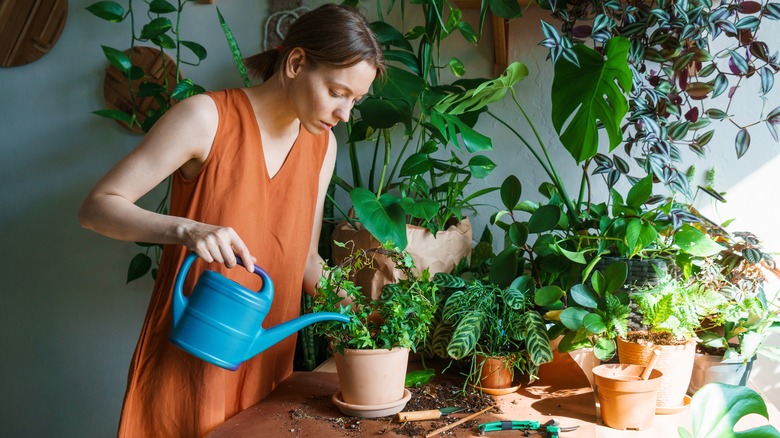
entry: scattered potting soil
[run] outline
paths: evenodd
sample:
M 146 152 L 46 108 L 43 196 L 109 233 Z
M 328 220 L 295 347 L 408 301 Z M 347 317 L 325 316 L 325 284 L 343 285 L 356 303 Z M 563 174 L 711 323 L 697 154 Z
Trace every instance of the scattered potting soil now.
M 399 423 L 394 416 L 375 418 L 359 418 L 344 416 L 333 406 L 330 395 L 311 397 L 304 401 L 301 407 L 289 411 L 292 420 L 308 418 L 329 423 L 333 428 L 344 431 L 344 436 L 357 437 L 362 436 L 363 425 L 367 422 L 377 422 L 383 425 L 380 429 L 380 434 L 391 432 L 400 435 L 415 437 L 423 436 L 435 429 L 457 421 L 466 414 L 475 413 L 495 404 L 495 400 L 490 396 L 477 391 L 469 387 L 464 390 L 462 386 L 446 381 L 440 383 L 432 382 L 417 388 L 408 388 L 412 395 L 411 399 L 404 408 L 404 411 L 419 411 L 458 406 L 465 409 L 454 416 L 443 416 L 437 420 Z M 454 435 L 456 430 L 462 430 L 476 427 L 480 419 L 476 418 L 453 428 L 443 435 Z M 333 416 L 320 415 L 325 412 L 333 412 Z

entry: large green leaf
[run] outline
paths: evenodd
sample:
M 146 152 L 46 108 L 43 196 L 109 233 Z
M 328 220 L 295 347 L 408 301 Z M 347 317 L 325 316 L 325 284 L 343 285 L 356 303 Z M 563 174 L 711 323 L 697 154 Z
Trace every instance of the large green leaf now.
M 463 317 L 455 329 L 447 349 L 448 355 L 456 360 L 461 359 L 474 350 L 477 341 L 481 333 L 482 327 L 482 323 L 484 316 L 481 311 L 473 311 Z
M 583 318 L 588 314 L 587 310 L 577 307 L 570 307 L 565 309 L 561 312 L 559 317 L 562 324 L 567 328 L 574 331 L 578 330 L 582 327 L 583 323 Z
M 503 287 L 509 286 L 516 276 L 518 263 L 517 248 L 513 246 L 510 246 L 497 255 L 494 260 L 490 270 L 489 276 L 491 283 Z
M 598 296 L 592 291 L 583 284 L 577 284 L 572 286 L 570 290 L 570 296 L 573 301 L 578 304 L 584 307 L 591 308 L 596 308 L 598 305 Z
M 594 355 L 599 359 L 603 361 L 607 361 L 614 357 L 616 350 L 616 344 L 614 340 L 610 339 L 602 338 L 598 338 L 594 345 Z
M 674 243 L 684 251 L 694 256 L 701 257 L 705 257 L 714 255 L 725 249 L 706 234 L 692 226 L 688 224 L 684 224 L 675 234 L 673 239 Z
M 628 109 L 628 103 L 624 93 L 630 91 L 632 84 L 632 75 L 628 67 L 627 58 L 630 42 L 622 36 L 609 39 L 603 56 L 585 45 L 578 44 L 573 48 L 579 60 L 580 68 L 563 58 L 556 63 L 552 91 L 552 120 L 562 143 L 578 163 L 594 156 L 598 149 L 598 130 L 599 122 L 603 124 L 609 138 L 610 150 L 614 149 L 622 140 L 622 133 L 620 124 Z
M 350 197 L 357 216 L 367 230 L 381 243 L 391 241 L 402 250 L 407 246 L 406 227 L 406 214 L 400 204 L 399 199 L 386 193 L 377 198 L 375 194 L 367 189 L 359 187 L 350 191 Z
M 519 201 L 522 193 L 522 187 L 520 181 L 516 176 L 510 174 L 503 182 L 500 189 L 500 196 L 503 203 L 507 210 L 513 210 Z
M 535 212 L 532 215 L 528 222 L 528 229 L 529 233 L 540 233 L 551 230 L 557 225 L 560 220 L 562 212 L 560 208 L 555 205 L 549 204 L 541 207 Z
M 626 198 L 626 205 L 633 208 L 638 208 L 648 201 L 652 193 L 652 184 L 653 176 L 649 175 L 635 183 L 629 191 Z
M 535 311 L 529 311 L 521 315 L 525 322 L 526 334 L 525 342 L 532 361 L 535 365 L 539 365 L 552 361 L 553 355 L 550 343 L 547 334 L 545 321 L 539 313 Z
M 376 129 L 385 129 L 393 127 L 398 123 L 402 123 L 407 126 L 407 131 L 412 129 L 412 110 L 407 101 L 402 99 L 395 99 L 391 98 L 385 99 L 381 99 L 374 97 L 368 97 L 359 104 L 357 108 L 360 112 L 362 121 Z
M 490 104 L 501 100 L 512 86 L 524 78 L 528 75 L 528 68 L 523 64 L 518 62 L 514 62 L 507 67 L 503 74 L 498 78 L 486 81 L 476 87 L 461 93 L 449 95 L 436 103 L 433 109 L 441 113 L 445 113 L 455 115 L 476 111 Z
M 121 5 L 113 1 L 100 1 L 85 8 L 94 15 L 107 21 L 114 22 L 120 22 L 124 19 L 125 11 Z
M 748 387 L 731 385 L 720 383 L 711 383 L 702 387 L 692 398 L 690 407 L 693 430 L 693 436 L 682 427 L 678 429 L 680 435 L 696 438 L 708 438 L 712 437 L 725 438 L 773 438 L 780 437 L 780 432 L 773 426 L 767 425 L 737 432 L 734 431 L 734 427 L 740 419 L 751 414 L 757 414 L 769 419 L 766 403 L 758 393 Z
M 420 218 L 429 221 L 435 216 L 441 206 L 437 201 L 430 199 L 414 199 L 407 197 L 403 197 L 400 201 L 400 203 L 405 212 L 415 218 Z
M 370 27 L 377 37 L 381 45 L 386 46 L 394 46 L 400 48 L 409 52 L 413 51 L 412 47 L 408 40 L 404 38 L 403 34 L 388 23 L 380 21 L 370 23 Z
M 381 78 L 374 81 L 373 86 L 373 95 L 377 97 L 392 99 L 401 99 L 407 102 L 410 108 L 415 107 L 420 94 L 425 86 L 424 80 L 418 76 L 407 71 L 388 65 L 385 75 Z

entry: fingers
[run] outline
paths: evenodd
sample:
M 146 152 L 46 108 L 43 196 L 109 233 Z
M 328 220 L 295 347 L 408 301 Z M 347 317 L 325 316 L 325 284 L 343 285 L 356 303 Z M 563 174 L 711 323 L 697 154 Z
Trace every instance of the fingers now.
M 241 257 L 244 262 L 244 265 L 248 272 L 254 272 L 254 266 L 257 259 L 251 255 L 248 249 L 238 235 L 234 233 L 235 234 L 235 238 L 232 244 L 232 249 Z
M 257 259 L 252 256 L 247 247 L 235 231 L 229 227 L 218 227 L 202 224 L 192 237 L 192 243 L 188 246 L 200 256 L 205 261 L 209 263 L 213 262 L 222 263 L 228 268 L 233 268 L 237 265 L 236 254 L 241 257 L 248 272 L 254 272 L 254 265 Z

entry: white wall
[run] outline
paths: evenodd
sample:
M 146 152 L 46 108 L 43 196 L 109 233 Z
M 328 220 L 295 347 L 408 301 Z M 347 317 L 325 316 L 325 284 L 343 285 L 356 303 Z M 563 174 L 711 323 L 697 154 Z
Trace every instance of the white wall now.
M 133 244 L 117 242 L 79 228 L 75 215 L 81 199 L 103 173 L 138 142 L 140 136 L 129 134 L 117 125 L 89 113 L 102 107 L 102 75 L 106 64 L 99 45 L 126 47 L 130 43 L 125 25 L 108 24 L 83 10 L 94 0 L 70 0 L 67 24 L 59 41 L 49 54 L 27 66 L 0 69 L 0 134 L 0 268 L 2 276 L 0 316 L 0 430 L 3 436 L 57 437 L 102 437 L 114 434 L 123 395 L 128 364 L 140 329 L 151 288 L 149 279 L 124 285 L 128 261 L 138 250 Z M 748 156 L 734 163 L 730 134 L 716 153 L 698 167 L 718 166 L 720 188 L 729 191 L 730 203 L 718 211 L 741 218 L 738 223 L 762 236 L 774 248 L 780 248 L 780 236 L 771 222 L 777 214 L 773 193 L 778 165 L 778 146 L 765 139 L 754 138 L 754 145 Z M 241 85 L 218 24 L 214 6 L 193 4 L 186 8 L 185 37 L 205 45 L 210 56 L 197 68 L 183 66 L 186 74 L 209 90 Z M 550 68 L 543 49 L 535 44 L 542 38 L 538 28 L 539 13 L 513 23 L 510 58 L 525 61 L 531 72 L 529 78 L 517 86 L 518 94 L 529 102 L 526 107 L 540 120 L 548 119 Z M 508 173 L 519 175 L 530 198 L 544 177 L 525 150 L 500 126 L 483 119 L 481 129 L 493 134 L 495 149 L 489 156 L 499 165 L 491 179 L 482 185 L 498 185 Z M 260 50 L 261 26 L 268 14 L 267 3 L 251 0 L 217 2 L 246 56 Z M 485 76 L 492 73 L 492 48 L 487 37 L 476 50 L 462 56 L 472 76 Z M 452 37 L 444 47 L 460 52 L 470 46 Z M 473 220 L 477 237 L 491 212 L 487 211 Z M 759 365 L 758 378 L 771 375 L 775 365 Z M 570 165 L 569 157 L 559 152 L 554 159 L 564 168 Z M 548 124 L 540 124 L 544 138 L 554 138 Z M 348 163 L 342 153 L 338 167 L 345 173 Z M 475 11 L 465 13 L 470 22 L 476 22 Z M 504 105 L 496 110 L 508 114 L 512 106 Z M 776 388 L 769 396 L 778 397 Z

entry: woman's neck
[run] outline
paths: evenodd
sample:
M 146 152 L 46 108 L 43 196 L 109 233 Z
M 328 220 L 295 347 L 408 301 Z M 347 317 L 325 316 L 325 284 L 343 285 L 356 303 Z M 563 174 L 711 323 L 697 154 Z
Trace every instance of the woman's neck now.
M 281 135 L 292 131 L 297 132 L 299 128 L 299 121 L 293 107 L 290 102 L 289 96 L 277 73 L 268 80 L 259 85 L 249 88 L 245 90 L 250 99 L 255 113 L 258 119 L 258 123 L 264 131 Z

